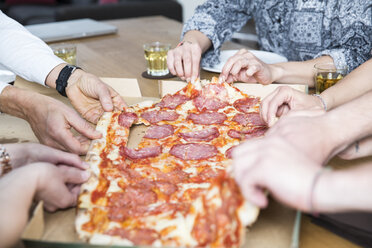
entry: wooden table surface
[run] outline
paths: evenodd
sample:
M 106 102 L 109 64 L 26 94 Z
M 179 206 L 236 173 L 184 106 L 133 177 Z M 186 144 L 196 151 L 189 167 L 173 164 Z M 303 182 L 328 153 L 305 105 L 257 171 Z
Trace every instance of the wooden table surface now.
M 114 77 L 137 78 L 141 89 L 142 95 L 148 97 L 159 97 L 158 81 L 142 78 L 141 74 L 146 68 L 142 45 L 149 42 L 157 41 L 171 43 L 173 48 L 177 45 L 181 34 L 182 24 L 178 22 L 162 17 L 147 17 L 141 18 L 107 21 L 107 23 L 112 24 L 118 27 L 118 33 L 116 34 L 102 36 L 69 41 L 65 43 L 75 43 L 77 46 L 77 62 L 80 67 L 89 72 L 101 77 Z M 300 247 L 307 248 L 349 248 L 358 247 L 347 241 L 318 226 L 312 224 L 309 217 L 303 216 L 301 225 L 300 238 Z M 223 46 L 223 49 L 237 49 L 243 46 L 229 42 Z M 201 78 L 210 78 L 219 74 L 202 71 Z M 179 80 L 177 77 L 171 80 Z

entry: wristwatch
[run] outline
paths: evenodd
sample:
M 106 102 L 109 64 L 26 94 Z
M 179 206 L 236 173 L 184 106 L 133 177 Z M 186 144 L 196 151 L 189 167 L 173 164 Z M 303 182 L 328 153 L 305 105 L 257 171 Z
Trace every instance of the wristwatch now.
M 60 72 L 56 81 L 56 90 L 63 96 L 67 97 L 65 89 L 66 89 L 68 82 L 68 80 L 72 73 L 77 69 L 81 69 L 82 68 L 72 65 L 66 65 Z

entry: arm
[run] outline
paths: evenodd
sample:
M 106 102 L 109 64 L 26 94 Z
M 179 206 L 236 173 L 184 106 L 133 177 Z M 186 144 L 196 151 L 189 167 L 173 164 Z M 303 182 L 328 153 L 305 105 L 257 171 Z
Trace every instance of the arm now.
M 265 188 L 278 200 L 291 207 L 307 212 L 311 211 L 325 213 L 325 212 L 360 211 L 372 211 L 372 182 L 370 179 L 372 175 L 372 165 L 358 167 L 337 171 L 323 171 L 319 176 L 317 181 L 313 181 L 321 169 L 320 164 L 315 163 L 307 156 L 290 143 L 278 136 L 271 136 L 258 140 L 250 140 L 235 149 L 233 155 L 234 159 L 233 162 L 235 178 L 247 200 L 260 207 L 266 207 L 268 203 L 267 195 L 265 193 Z M 261 152 L 265 149 L 265 153 Z
M 370 110 L 372 107 L 372 90 L 361 97 L 339 107 L 325 113 L 321 111 L 292 111 L 287 115 L 279 119 L 279 121 L 268 130 L 267 135 L 279 135 L 297 148 L 318 164 L 324 164 L 332 157 L 347 147 L 354 142 L 368 136 L 372 135 L 372 113 Z
M 317 109 L 321 109 L 325 107 L 329 110 L 346 103 L 356 98 L 361 96 L 372 89 L 372 80 L 369 75 L 372 68 L 372 59 L 371 59 L 360 66 L 335 85 L 322 92 L 321 96 L 324 101 L 324 106 L 320 98 L 302 93 L 289 87 L 280 87 L 266 97 L 261 104 L 261 115 L 264 121 L 270 126 L 273 124 L 273 120 L 276 116 L 280 116 L 286 113 L 290 110 Z
M 372 198 L 370 197 L 372 194 L 372 182 L 371 178 L 372 174 L 372 165 L 370 164 L 365 166 L 353 167 L 347 169 L 326 173 L 319 178 L 313 193 L 313 198 L 314 210 L 320 212 L 335 212 L 358 211 L 372 211 Z
M 372 64 L 372 58 L 354 70 L 343 79 L 341 80 L 335 85 L 322 92 L 321 95 L 325 101 L 329 110 L 341 105 L 354 99 L 364 94 L 372 89 L 372 80 L 371 76 Z
M 33 92 L 31 92 L 13 87 L 6 87 L 0 95 L 0 111 L 27 120 L 36 136 L 41 143 L 61 149 L 70 151 L 79 154 L 84 154 L 86 153 L 90 143 L 90 139 L 96 139 L 101 137 L 101 134 L 92 127 L 89 123 L 84 120 L 72 109 L 58 100 Z M 75 137 L 71 131 L 73 127 L 79 134 Z
M 171 73 L 175 75 L 179 76 L 183 79 L 194 79 L 199 76 L 199 67 L 202 52 L 204 54 L 202 64 L 216 64 L 219 60 L 219 50 L 224 41 L 231 39 L 233 33 L 241 29 L 251 16 L 251 12 L 255 5 L 249 1 L 239 1 L 235 0 L 231 1 L 210 0 L 197 7 L 192 18 L 185 23 L 181 37 L 181 40 L 184 41 L 183 45 L 171 50 L 168 54 L 168 66 Z
M 0 41 L 0 63 L 6 66 L 6 67 L 25 79 L 55 88 L 55 83 L 61 70 L 67 64 L 62 60 L 54 55 L 52 50 L 42 41 L 31 33 L 18 23 L 5 15 L 0 11 Z M 121 109 L 126 105 L 117 92 L 105 84 L 97 77 L 81 70 L 76 70 L 71 76 L 68 81 L 68 85 L 66 92 L 73 106 L 88 120 L 95 123 L 104 111 L 111 111 L 114 109 Z
M 16 169 L 25 165 L 37 162 L 46 162 L 58 165 L 59 164 L 63 164 L 82 169 L 86 169 L 89 167 L 86 163 L 82 161 L 78 155 L 66 152 L 43 145 L 35 143 L 17 143 L 13 144 L 3 144 L 10 157 L 12 169 Z
M 5 247 L 10 246 L 16 242 L 28 220 L 28 211 L 33 199 L 44 201 L 44 207 L 49 211 L 54 211 L 60 208 L 66 208 L 76 205 L 79 187 L 73 187 L 70 191 L 66 184 L 70 184 L 79 185 L 88 179 L 89 173 L 74 168 L 63 166 L 57 167 L 52 164 L 44 163 L 35 163 L 15 170 L 8 174 L 0 178 L 0 202 L 4 204 L 0 204 L 0 239 Z
M 318 58 L 301 62 L 289 62 L 273 64 L 267 64 L 258 59 L 248 50 L 242 49 L 236 54 L 228 59 L 222 70 L 220 77 L 222 79 L 229 83 L 236 81 L 240 81 L 250 83 L 260 83 L 266 85 L 274 82 L 292 84 L 305 84 L 310 86 L 314 86 L 314 65 L 317 63 L 324 63 L 333 62 L 332 58 L 328 56 L 322 56 Z

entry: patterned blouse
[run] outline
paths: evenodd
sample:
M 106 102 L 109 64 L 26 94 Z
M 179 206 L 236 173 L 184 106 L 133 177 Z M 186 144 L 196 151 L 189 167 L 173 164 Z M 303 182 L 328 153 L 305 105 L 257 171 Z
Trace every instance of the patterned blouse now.
M 262 50 L 274 52 L 283 55 L 291 61 L 302 61 L 312 59 L 324 55 L 328 55 L 332 57 L 337 67 L 347 65 L 350 71 L 371 57 L 372 45 L 372 0 L 367 0 L 208 0 L 203 4 L 198 6 L 193 17 L 185 23 L 182 36 L 189 30 L 198 30 L 205 34 L 213 43 L 213 47 L 203 55 L 202 66 L 212 66 L 219 62 L 219 49 L 224 41 L 231 39 L 233 33 L 240 30 L 250 18 L 254 18 L 256 25 L 256 30 L 259 40 L 259 46 Z

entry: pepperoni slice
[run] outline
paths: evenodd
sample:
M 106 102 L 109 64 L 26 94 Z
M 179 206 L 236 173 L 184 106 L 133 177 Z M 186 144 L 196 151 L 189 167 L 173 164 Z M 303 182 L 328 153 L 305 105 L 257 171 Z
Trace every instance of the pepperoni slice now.
M 160 181 L 156 181 L 155 183 L 157 188 L 163 193 L 169 196 L 170 195 L 177 191 L 178 187 L 174 184 L 169 182 Z
M 162 150 L 161 146 L 150 147 L 146 147 L 141 149 L 133 149 L 122 146 L 120 149 L 120 154 L 132 160 L 141 159 L 158 156 L 162 151 Z
M 259 98 L 249 97 L 247 98 L 245 98 L 237 100 L 233 103 L 233 106 L 238 110 L 244 113 L 248 113 L 249 112 L 251 107 L 255 106 L 259 101 Z
M 174 127 L 171 125 L 166 124 L 164 125 L 156 125 L 150 126 L 147 130 L 145 135 L 144 138 L 155 139 L 161 139 L 169 136 L 173 134 L 174 132 Z
M 179 134 L 181 137 L 188 141 L 208 141 L 213 140 L 213 139 L 218 137 L 220 134 L 217 128 L 216 127 L 212 127 L 212 128 L 196 131 L 180 133 Z
M 174 109 L 178 106 L 184 103 L 189 100 L 189 97 L 185 96 L 186 95 L 177 94 L 173 95 L 167 94 L 162 99 L 160 103 L 156 104 L 157 107 L 164 108 Z
M 247 113 L 245 114 L 237 113 L 232 120 L 244 126 L 251 125 L 262 126 L 266 126 L 266 124 L 261 118 L 259 113 Z
M 218 152 L 215 146 L 207 144 L 189 143 L 185 144 L 177 144 L 173 146 L 170 150 L 170 154 L 178 158 L 185 160 L 198 160 L 207 159 L 217 155 Z
M 227 118 L 225 114 L 216 112 L 203 112 L 205 113 L 197 114 L 192 113 L 188 115 L 187 119 L 193 120 L 192 121 L 196 124 L 201 124 L 205 125 L 218 124 L 222 124 Z
M 227 102 L 224 102 L 216 98 L 209 98 L 202 96 L 198 96 L 193 100 L 194 104 L 199 111 L 215 111 L 224 107 L 227 106 Z
M 138 119 L 137 115 L 135 113 L 127 112 L 122 112 L 118 117 L 118 121 L 119 125 L 124 126 L 122 127 L 130 128 L 134 122 Z
M 172 111 L 165 111 L 161 110 L 159 111 L 155 110 L 153 111 L 149 111 L 142 114 L 141 117 L 145 119 L 150 122 L 150 123 L 155 124 L 161 121 L 173 121 L 177 119 L 179 115 L 176 112 Z

